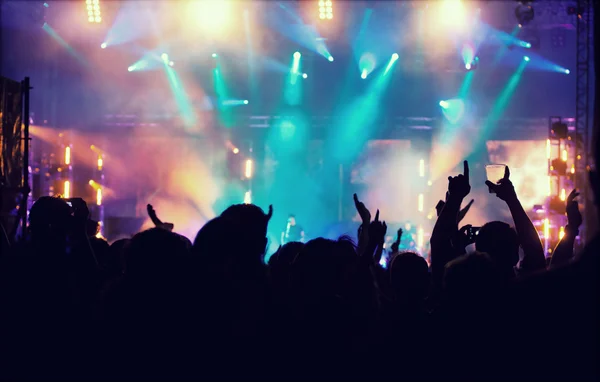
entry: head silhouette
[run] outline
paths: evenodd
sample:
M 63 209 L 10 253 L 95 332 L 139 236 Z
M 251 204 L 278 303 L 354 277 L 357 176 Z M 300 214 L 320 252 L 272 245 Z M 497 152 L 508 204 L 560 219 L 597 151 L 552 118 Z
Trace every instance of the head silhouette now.
M 237 204 L 229 207 L 221 214 L 220 218 L 228 235 L 228 239 L 227 243 L 233 251 L 230 252 L 240 254 L 240 260 L 262 263 L 267 243 L 267 227 L 272 214 L 271 208 L 268 214 L 265 214 L 262 209 L 254 205 L 248 204 Z
M 391 284 L 397 301 L 402 303 L 413 304 L 419 304 L 424 300 L 428 293 L 429 281 L 429 274 L 427 262 L 424 258 L 413 252 L 402 252 L 393 256 L 389 265 L 390 279 Z
M 511 226 L 504 222 L 494 221 L 485 224 L 480 230 L 476 239 L 476 251 L 487 253 L 498 268 L 499 271 L 504 274 L 510 274 L 519 261 L 519 240 L 516 232 Z
M 50 245 L 54 244 L 61 245 L 65 245 L 67 236 L 71 228 L 72 220 L 72 214 L 71 207 L 62 199 L 46 196 L 42 196 L 32 206 L 29 216 L 29 226 L 33 241 L 42 241 Z
M 470 254 L 464 255 L 448 263 L 445 270 L 443 285 L 445 297 L 449 302 L 461 305 L 465 304 L 475 309 L 482 304 L 488 302 L 497 290 L 498 284 L 498 275 L 497 270 L 492 259 L 485 253 L 475 252 Z
M 185 241 L 181 239 L 181 236 L 160 228 L 153 228 L 136 234 L 125 248 L 126 254 L 126 274 L 130 277 L 141 279 L 156 280 L 165 280 L 176 276 L 183 268 L 186 263 L 188 255 L 188 245 Z

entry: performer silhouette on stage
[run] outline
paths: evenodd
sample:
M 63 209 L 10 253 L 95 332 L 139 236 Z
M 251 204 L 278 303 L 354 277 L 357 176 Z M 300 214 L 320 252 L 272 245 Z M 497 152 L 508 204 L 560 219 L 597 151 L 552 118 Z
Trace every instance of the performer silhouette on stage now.
M 295 215 L 289 214 L 287 224 L 285 229 L 282 233 L 282 238 L 281 242 L 284 244 L 291 242 L 304 242 L 304 232 L 301 226 L 297 225 L 296 222 Z

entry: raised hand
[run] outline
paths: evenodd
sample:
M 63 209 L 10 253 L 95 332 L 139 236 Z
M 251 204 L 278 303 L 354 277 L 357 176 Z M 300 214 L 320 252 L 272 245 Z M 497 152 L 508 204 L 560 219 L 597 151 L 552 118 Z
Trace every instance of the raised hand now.
M 448 191 L 451 197 L 462 198 L 466 197 L 470 193 L 471 187 L 469 181 L 469 168 L 468 163 L 466 160 L 463 162 L 464 168 L 463 174 L 460 174 L 454 177 L 448 177 L 449 182 Z
M 147 211 L 148 215 L 155 226 L 155 227 L 165 229 L 169 231 L 173 231 L 174 225 L 171 223 L 163 223 L 157 216 L 156 212 L 151 204 L 147 204 Z
M 387 231 L 387 226 L 385 222 L 379 222 L 379 210 L 377 210 L 374 221 L 369 224 L 369 237 L 373 244 L 378 246 L 374 256 L 374 261 L 377 265 L 381 259 L 383 251 L 383 246 L 385 238 Z
M 579 210 L 578 201 L 574 200 L 580 195 L 575 188 L 571 192 L 567 198 L 566 205 L 566 212 L 568 220 L 568 224 L 571 228 L 578 229 L 581 225 L 583 221 L 582 215 Z
M 471 199 L 469 203 L 462 209 L 460 210 L 457 218 L 457 222 L 460 223 L 464 218 L 470 209 L 474 202 L 474 199 Z
M 401 241 L 402 236 L 403 232 L 402 228 L 399 228 L 397 232 L 397 234 L 396 241 L 392 244 L 391 249 L 393 253 L 398 252 Z
M 379 210 L 377 210 L 375 218 L 373 222 L 371 222 L 369 226 L 370 236 L 371 239 L 378 244 L 383 244 L 385 240 L 385 236 L 387 232 L 387 226 L 385 222 L 379 221 Z
M 491 192 L 496 194 L 498 198 L 504 201 L 508 201 L 512 199 L 516 199 L 517 197 L 514 187 L 512 183 L 509 178 L 510 176 L 510 170 L 507 165 L 505 168 L 505 173 L 503 178 L 495 184 L 487 179 L 485 183 L 488 187 Z
M 369 224 L 371 221 L 371 214 L 370 212 L 366 207 L 358 198 L 356 193 L 353 195 L 355 207 L 361 218 L 363 224 Z

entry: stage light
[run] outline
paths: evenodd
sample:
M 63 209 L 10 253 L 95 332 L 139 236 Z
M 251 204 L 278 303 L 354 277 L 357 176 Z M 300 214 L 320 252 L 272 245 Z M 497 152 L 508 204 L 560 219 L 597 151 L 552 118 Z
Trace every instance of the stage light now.
M 467 62 L 465 65 L 465 69 L 468 71 L 477 69 L 479 61 L 479 57 L 476 56 L 471 62 Z
M 169 58 L 168 54 L 164 53 L 160 55 L 162 56 L 161 57 L 163 61 L 167 62 L 169 59 Z
M 333 19 L 333 2 L 330 0 L 319 0 L 318 3 L 319 18 L 322 20 L 328 19 L 329 20 Z
M 235 149 L 234 147 L 232 151 L 233 153 L 234 154 L 238 154 L 239 152 L 239 150 L 236 146 Z
M 47 8 L 49 7 L 49 4 L 48 3 L 44 3 L 43 6 Z
M 418 197 L 418 210 L 419 212 L 423 212 L 424 208 L 424 196 L 423 194 L 419 194 Z
M 215 53 L 212 53 L 212 58 L 216 58 L 219 56 Z
M 524 60 L 528 62 L 529 60 L 530 62 L 530 58 L 528 56 L 524 56 Z
M 565 231 L 563 226 L 561 226 L 559 230 L 559 240 L 562 240 L 565 234 Z
M 392 60 L 397 60 L 399 57 L 400 56 L 396 53 L 395 53 L 393 54 L 392 55 Z
M 419 175 L 420 177 L 424 177 L 425 175 L 425 160 L 423 159 L 422 158 L 419 162 Z
M 101 206 L 102 204 L 102 188 L 99 187 L 96 191 L 96 205 Z
M 422 250 L 424 245 L 424 230 L 420 225 L 417 231 L 417 246 L 419 250 Z
M 328 56 L 328 61 L 333 62 L 334 60 L 333 56 Z
M 64 183 L 63 188 L 63 198 L 67 199 L 71 197 L 71 186 L 70 181 L 66 180 Z
M 301 53 L 299 52 L 295 52 L 293 55 L 293 56 L 295 59 L 299 59 L 301 57 Z
M 195 26 L 197 32 L 204 36 L 216 37 L 228 35 L 228 31 L 233 27 L 233 20 L 234 2 L 227 0 L 192 0 L 187 2 L 187 9 L 183 10 L 185 19 L 182 23 Z
M 521 40 L 520 45 L 523 47 L 528 49 L 532 47 L 532 44 L 528 42 L 524 41 L 522 41 Z
M 135 68 L 133 66 L 129 66 L 128 68 L 128 72 L 132 72 Z
M 174 66 L 174 62 L 173 61 L 169 61 L 169 66 L 173 67 Z
M 364 79 L 366 79 L 368 74 L 366 69 L 363 69 L 361 74 L 361 78 Z
M 252 202 L 251 191 L 249 190 L 245 192 L 244 197 L 244 204 L 252 204 Z
M 308 76 L 306 73 L 303 73 L 302 76 L 305 80 Z
M 449 103 L 446 101 L 443 100 L 439 102 L 439 106 L 445 109 L 447 109 L 449 107 Z
M 100 0 L 86 0 L 86 6 L 87 10 L 88 22 L 93 23 L 99 23 L 102 21 L 101 14 L 100 4 Z
M 101 49 L 105 49 L 107 46 L 107 44 L 106 43 L 102 43 L 101 45 Z
M 100 170 L 101 171 L 103 167 L 103 159 L 101 155 L 100 154 L 97 160 L 97 166 L 98 170 Z
M 252 178 L 253 168 L 253 162 L 251 159 L 247 159 L 245 163 L 245 177 L 249 179 Z
M 71 163 L 71 147 L 69 146 L 68 145 L 65 149 L 65 165 L 70 165 Z
M 244 100 L 243 102 L 246 106 L 247 104 L 248 106 L 249 102 L 248 100 Z
M 545 218 L 544 221 L 543 226 L 544 238 L 546 239 L 550 239 L 550 222 L 548 218 Z
M 569 69 L 565 69 L 564 73 L 566 74 L 570 74 L 570 70 Z

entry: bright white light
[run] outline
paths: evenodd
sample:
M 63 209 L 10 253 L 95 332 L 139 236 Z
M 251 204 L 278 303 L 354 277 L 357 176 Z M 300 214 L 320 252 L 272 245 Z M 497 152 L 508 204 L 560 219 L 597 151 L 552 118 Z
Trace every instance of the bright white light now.
M 243 102 L 245 105 L 249 104 L 249 101 L 248 100 L 244 100 Z
M 299 52 L 295 52 L 293 56 L 295 59 L 299 59 L 301 57 L 301 53 Z
M 128 71 L 131 72 L 135 69 L 133 66 L 129 66 L 131 67 L 128 67 Z
M 447 101 L 446 101 L 443 100 L 439 102 L 440 107 L 444 108 L 444 109 L 448 108 L 449 104 Z
M 366 69 L 363 69 L 362 74 L 361 72 L 361 77 L 362 79 L 366 79 L 368 74 Z
M 174 62 L 172 61 L 170 61 L 169 64 L 169 66 L 173 67 L 174 66 Z
M 570 74 L 570 70 L 569 69 L 565 69 L 564 73 L 566 74 Z
M 472 66 L 471 63 L 467 63 L 466 65 L 465 63 L 465 68 L 468 70 L 470 70 Z
M 465 8 L 461 0 L 443 0 L 440 5 L 438 18 L 443 25 L 445 27 L 458 32 L 465 32 L 470 25 Z
M 164 61 L 168 61 L 169 57 L 168 58 L 168 54 L 164 53 L 161 55 L 161 57 Z
M 188 18 L 189 24 L 198 26 L 205 33 L 210 33 L 215 36 L 221 36 L 225 30 L 229 29 L 232 25 L 231 19 L 232 11 L 232 1 L 216 0 L 195 0 L 189 2 L 186 14 Z
M 394 53 L 391 58 L 393 59 L 391 60 L 397 60 L 399 57 L 400 56 L 396 53 Z
M 305 80 L 308 76 L 306 73 L 303 73 L 302 76 Z
M 101 45 L 101 49 L 105 49 L 107 46 L 107 44 L 106 43 L 102 43 Z
M 335 59 L 331 56 L 329 56 L 328 59 L 328 61 L 333 62 L 334 60 Z
M 524 56 L 524 60 L 528 62 L 529 60 L 530 62 L 530 58 L 528 56 Z

